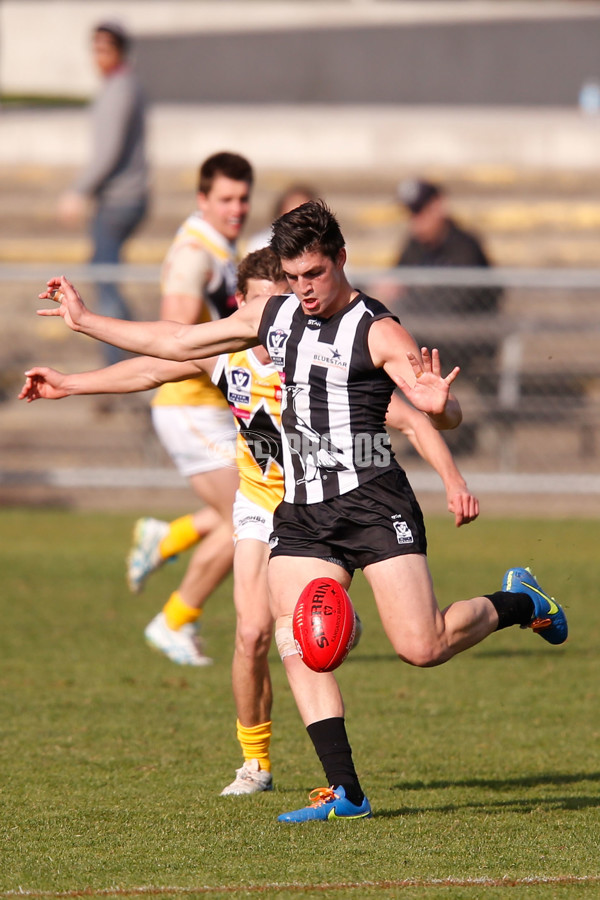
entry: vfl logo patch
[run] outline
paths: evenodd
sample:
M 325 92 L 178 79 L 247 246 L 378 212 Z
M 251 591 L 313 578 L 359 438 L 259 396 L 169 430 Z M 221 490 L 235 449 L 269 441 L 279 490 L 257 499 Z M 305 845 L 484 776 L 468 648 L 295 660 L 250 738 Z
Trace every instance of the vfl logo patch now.
M 393 518 L 392 521 L 396 534 L 398 544 L 410 544 L 415 542 L 411 531 L 406 522 L 399 518 L 400 519 Z
M 268 333 L 267 338 L 267 349 L 272 360 L 276 366 L 283 366 L 284 362 L 285 346 L 290 334 L 279 328 L 271 328 Z
M 251 391 L 251 374 L 249 370 L 242 368 L 236 368 L 231 370 L 228 388 L 228 401 L 235 404 L 242 403 L 249 403 Z

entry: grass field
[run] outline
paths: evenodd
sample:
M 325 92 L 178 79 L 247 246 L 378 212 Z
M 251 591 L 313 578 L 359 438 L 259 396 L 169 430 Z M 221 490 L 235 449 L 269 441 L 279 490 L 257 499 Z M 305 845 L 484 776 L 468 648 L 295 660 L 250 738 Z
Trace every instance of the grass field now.
M 274 654 L 275 703 L 272 753 L 276 790 L 247 799 L 217 796 L 240 763 L 229 677 L 233 624 L 230 582 L 211 601 L 203 620 L 214 667 L 197 670 L 178 667 L 146 648 L 141 632 L 182 572 L 184 559 L 159 571 L 141 598 L 131 598 L 124 585 L 123 560 L 133 522 L 129 516 L 77 514 L 60 510 L 0 510 L 1 595 L 1 689 L 2 771 L 0 793 L 0 896 L 203 896 L 450 898 L 506 897 L 555 898 L 600 896 L 600 770 L 598 553 L 600 522 L 484 520 L 457 532 L 449 518 L 429 520 L 430 561 L 441 603 L 498 588 L 505 567 L 528 563 L 567 609 L 572 633 L 566 647 L 552 648 L 532 633 L 510 628 L 439 669 L 417 670 L 396 661 L 386 641 L 362 576 L 356 579 L 352 594 L 366 629 L 360 646 L 338 672 L 347 703 L 347 724 L 357 767 L 376 814 L 371 821 L 282 826 L 276 814 L 303 804 L 309 790 L 323 783 L 323 775 L 296 711 Z

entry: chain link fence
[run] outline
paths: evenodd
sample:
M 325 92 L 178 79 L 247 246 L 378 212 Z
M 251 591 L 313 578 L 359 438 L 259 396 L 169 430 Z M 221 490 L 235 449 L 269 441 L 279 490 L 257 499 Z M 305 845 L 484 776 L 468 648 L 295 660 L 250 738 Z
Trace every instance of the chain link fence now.
M 598 473 L 598 431 L 600 423 L 600 270 L 527 270 L 407 269 L 360 275 L 364 288 L 383 287 L 387 302 L 420 345 L 439 348 L 444 372 L 458 364 L 462 371 L 454 386 L 466 414 L 461 427 L 445 436 L 456 455 L 469 460 L 469 467 L 478 471 L 514 473 Z
M 463 425 L 445 435 L 462 470 L 479 489 L 600 494 L 600 270 L 520 270 L 407 269 L 349 271 L 354 284 L 384 300 L 421 345 L 439 348 L 444 372 L 459 364 L 461 371 L 454 388 L 464 410 Z M 0 266 L 4 319 L 1 335 L 0 483 L 34 478 L 82 483 L 98 480 L 123 490 L 123 484 L 175 486 L 182 483 L 158 445 L 146 414 L 149 398 L 116 398 L 110 416 L 100 410 L 95 399 L 83 397 L 29 407 L 15 400 L 25 367 L 44 363 L 69 372 L 97 367 L 103 364 L 95 341 L 68 332 L 61 322 L 36 318 L 37 296 L 48 275 L 47 267 Z M 138 319 L 158 317 L 158 269 L 153 266 L 120 266 L 117 273 Z M 87 299 L 93 296 L 94 281 L 114 279 L 113 267 L 70 266 L 67 272 Z M 417 484 L 440 487 L 401 436 L 393 436 L 399 458 Z

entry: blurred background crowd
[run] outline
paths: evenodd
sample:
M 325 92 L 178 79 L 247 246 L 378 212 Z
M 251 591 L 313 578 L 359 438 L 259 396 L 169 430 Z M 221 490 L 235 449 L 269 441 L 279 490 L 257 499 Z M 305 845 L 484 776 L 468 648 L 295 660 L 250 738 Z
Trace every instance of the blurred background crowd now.
M 251 208 L 238 245 L 242 253 L 267 240 L 270 222 L 294 196 L 322 196 L 337 215 L 348 242 L 350 272 L 356 284 L 391 305 L 420 342 L 438 346 L 448 367 L 458 363 L 463 371 L 456 389 L 466 413 L 464 425 L 448 439 L 474 489 L 504 498 L 506 504 L 552 498 L 561 508 L 596 511 L 600 490 L 598 455 L 600 412 L 600 2 L 490 0 L 484 3 L 467 0 L 218 0 L 118 0 L 5 0 L 0 7 L 0 267 L 3 325 L 0 335 L 0 499 L 7 503 L 63 498 L 65 503 L 131 503 L 160 502 L 180 502 L 185 483 L 173 472 L 151 429 L 146 398 L 125 397 L 109 403 L 91 397 L 29 407 L 15 400 L 25 367 L 37 362 L 72 371 L 102 365 L 108 351 L 35 314 L 36 298 L 47 277 L 65 271 L 102 312 L 144 319 L 159 316 L 160 265 L 181 221 L 194 209 L 198 166 L 209 155 L 226 149 L 251 160 L 256 176 Z M 412 459 L 406 463 L 418 491 L 438 490 L 437 480 Z M 128 159 L 115 176 L 111 159 Z

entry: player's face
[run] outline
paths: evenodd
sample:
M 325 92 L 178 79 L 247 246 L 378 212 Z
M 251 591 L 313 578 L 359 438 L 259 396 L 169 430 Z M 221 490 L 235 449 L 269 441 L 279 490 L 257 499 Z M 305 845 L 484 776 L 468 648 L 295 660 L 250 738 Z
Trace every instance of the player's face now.
M 410 224 L 411 231 L 416 238 L 425 243 L 436 243 L 445 231 L 447 213 L 444 198 L 440 196 L 430 201 L 419 213 L 411 217 Z
M 282 260 L 282 267 L 291 289 L 297 296 L 306 315 L 331 316 L 347 303 L 347 283 L 344 272 L 344 266 L 346 259 L 346 251 L 341 249 L 335 261 L 319 251 L 305 252 L 296 258 Z
M 198 206 L 206 221 L 228 240 L 233 241 L 237 240 L 249 212 L 250 200 L 250 187 L 246 182 L 234 180 L 222 175 L 217 175 L 208 194 L 198 193 Z
M 109 74 L 121 65 L 122 61 L 122 56 L 120 51 L 111 36 L 106 32 L 99 31 L 93 35 L 92 44 L 92 50 L 95 63 L 101 74 L 105 76 Z
M 283 294 L 287 293 L 289 289 L 286 281 L 276 282 L 266 279 L 259 279 L 249 278 L 247 281 L 245 294 L 236 293 L 236 300 L 239 307 L 260 299 L 267 299 L 272 296 Z

